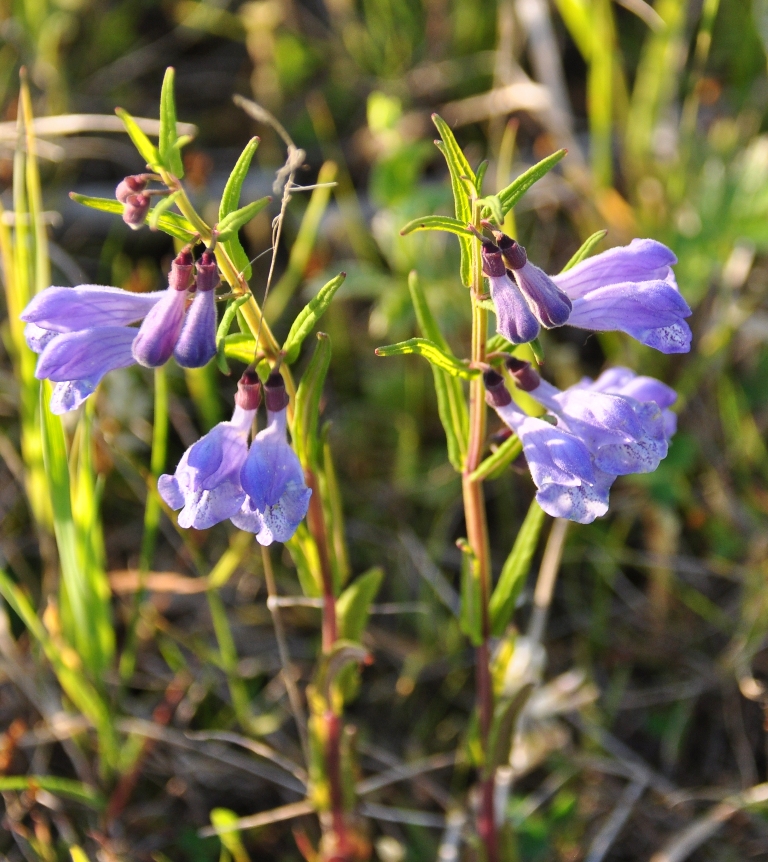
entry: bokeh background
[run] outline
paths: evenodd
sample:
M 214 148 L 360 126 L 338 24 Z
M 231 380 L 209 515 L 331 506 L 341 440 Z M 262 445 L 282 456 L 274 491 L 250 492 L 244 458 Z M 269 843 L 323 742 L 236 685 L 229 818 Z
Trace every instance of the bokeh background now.
M 10 210 L 20 66 L 27 68 L 35 116 L 60 118 L 37 130 L 53 284 L 105 283 L 133 289 L 159 289 L 174 250 L 170 238 L 76 205 L 68 191 L 110 197 L 121 177 L 144 169 L 140 158 L 111 120 L 88 125 L 82 115 L 111 115 L 117 104 L 139 117 L 156 117 L 164 68 L 174 65 L 179 119 L 198 128 L 185 153 L 186 183 L 201 213 L 214 213 L 228 173 L 250 136 L 262 137 L 243 199 L 267 195 L 286 154 L 280 137 L 232 102 L 233 93 L 254 99 L 276 115 L 308 159 L 297 181 L 336 180 L 336 188 L 296 194 L 289 207 L 267 314 L 279 336 L 318 286 L 343 268 L 349 276 L 322 323 L 334 346 L 323 409 L 343 500 L 351 571 L 381 565 L 386 573 L 365 641 L 374 658 L 349 709 L 364 773 L 437 755 L 442 769 L 375 792 L 368 801 L 402 814 L 370 818 L 369 829 L 381 862 L 437 859 L 447 811 L 464 798 L 472 773 L 461 761 L 473 699 L 472 655 L 449 605 L 458 589 L 463 522 L 459 480 L 447 462 L 428 366 L 419 359 L 377 359 L 374 347 L 417 334 L 406 279 L 414 268 L 457 355 L 466 354 L 470 320 L 454 236 L 398 233 L 416 215 L 451 211 L 450 188 L 429 115 L 436 110 L 449 122 L 473 166 L 488 158 L 487 191 L 501 188 L 522 170 L 564 145 L 570 153 L 515 209 L 517 235 L 533 262 L 555 273 L 594 230 L 609 230 L 599 250 L 647 235 L 666 243 L 678 254 L 677 282 L 694 312 L 692 353 L 665 358 L 620 336 L 565 330 L 547 334 L 545 373 L 563 387 L 611 362 L 658 376 L 679 391 L 679 433 L 657 473 L 618 480 L 606 519 L 569 529 L 544 641 L 545 697 L 515 743 L 514 782 L 507 802 L 521 860 L 768 860 L 766 712 L 768 608 L 768 121 L 768 5 L 762 0 L 478 0 L 166 0 L 4 0 L 0 5 L 0 185 L 4 210 Z M 286 824 L 242 831 L 228 848 L 201 833 L 216 806 L 245 816 L 293 801 L 297 794 L 255 770 L 248 751 L 228 744 L 222 732 L 263 739 L 284 753 L 296 753 L 258 553 L 223 527 L 183 536 L 162 516 L 147 600 L 134 612 L 152 428 L 152 377 L 136 368 L 111 374 L 99 394 L 93 429 L 115 637 L 138 639 L 137 670 L 126 688 L 115 670 L 103 671 L 114 726 L 135 730 L 140 719 L 160 727 L 107 834 L 86 804 L 11 790 L 3 793 L 0 855 L 10 860 L 66 859 L 73 843 L 100 859 L 300 859 Z M 30 773 L 97 779 L 99 768 L 82 728 L 51 732 L 62 705 L 48 661 L 12 612 L 0 643 L 0 776 Z M 8 322 L 0 378 L 0 553 L 3 567 L 42 612 L 57 586 L 51 535 L 35 525 L 25 487 Z M 170 465 L 229 409 L 235 384 L 211 369 L 191 375 L 169 368 Z M 513 468 L 487 486 L 495 569 L 500 569 L 534 492 L 528 475 Z M 307 676 L 318 647 L 318 611 L 295 606 L 284 610 L 292 656 Z M 246 226 L 243 240 L 252 258 L 268 249 L 276 203 Z M 190 589 L 190 578 L 206 576 L 229 547 L 233 562 L 216 589 Z M 287 555 L 275 554 L 279 590 L 288 597 L 301 592 Z M 525 632 L 541 547 L 515 619 Z M 261 301 L 270 257 L 254 262 L 251 286 Z M 19 667 L 34 689 L 19 684 Z

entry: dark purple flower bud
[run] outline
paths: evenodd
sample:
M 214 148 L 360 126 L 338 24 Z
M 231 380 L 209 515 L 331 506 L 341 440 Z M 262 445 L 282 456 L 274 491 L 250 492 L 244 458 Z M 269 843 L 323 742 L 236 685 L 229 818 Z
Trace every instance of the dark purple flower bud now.
M 194 261 L 191 252 L 187 249 L 183 249 L 177 256 L 172 263 L 169 275 L 169 287 L 177 291 L 185 291 L 189 290 L 191 286 Z
M 527 392 L 531 392 L 539 386 L 541 380 L 538 374 L 532 367 L 530 362 L 525 361 L 511 355 L 505 362 L 507 368 L 515 379 L 515 382 L 518 388 Z
M 216 325 L 215 288 L 219 283 L 218 269 L 213 254 L 206 250 L 197 264 L 196 294 L 184 320 L 184 324 L 173 354 L 179 365 L 188 368 L 204 367 L 216 354 Z
M 174 259 L 169 277 L 169 286 L 164 295 L 154 306 L 144 319 L 133 344 L 133 355 L 137 362 L 147 367 L 157 367 L 166 363 L 173 353 L 180 335 L 184 321 L 187 293 L 192 278 L 193 258 L 189 251 L 184 250 Z
M 122 218 L 125 223 L 133 230 L 139 229 L 145 222 L 150 206 L 151 201 L 149 195 L 142 193 L 128 195 L 124 202 Z
M 218 267 L 214 255 L 211 251 L 205 250 L 196 265 L 197 276 L 196 281 L 197 289 L 204 292 L 214 290 L 220 285 L 220 279 Z
M 520 245 L 513 239 L 504 234 L 500 234 L 498 240 L 499 249 L 508 267 L 513 270 L 521 269 L 527 262 L 527 254 L 525 248 Z
M 289 399 L 282 376 L 277 372 L 272 372 L 264 386 L 265 392 L 265 401 L 267 409 L 270 413 L 277 413 L 285 409 L 288 405 Z
M 238 390 L 235 396 L 235 402 L 236 406 L 244 410 L 251 411 L 257 410 L 261 401 L 261 385 L 256 371 L 252 368 L 247 368 L 238 382 Z
M 487 241 L 482 243 L 481 254 L 483 265 L 483 273 L 490 278 L 497 278 L 504 277 L 506 273 L 506 269 L 501 252 L 497 246 Z
M 126 176 L 118 185 L 115 192 L 115 196 L 118 201 L 122 203 L 126 203 L 128 198 L 133 195 L 143 192 L 147 187 L 149 180 L 149 176 L 145 174 Z
M 504 407 L 510 404 L 512 400 L 511 396 L 505 385 L 503 377 L 494 370 L 491 369 L 483 373 L 483 379 L 486 391 L 486 401 L 492 406 L 496 408 Z

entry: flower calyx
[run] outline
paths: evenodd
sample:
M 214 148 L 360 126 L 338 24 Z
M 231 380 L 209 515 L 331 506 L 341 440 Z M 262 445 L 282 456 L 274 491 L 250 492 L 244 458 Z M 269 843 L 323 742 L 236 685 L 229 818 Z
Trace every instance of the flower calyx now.
M 514 356 L 509 356 L 505 361 L 505 365 L 515 381 L 515 385 L 524 392 L 532 392 L 540 386 L 541 379 L 539 375 L 533 368 L 530 362 L 518 358 Z
M 486 392 L 486 400 L 489 405 L 495 408 L 505 407 L 511 403 L 512 399 L 502 376 L 492 369 L 483 373 L 483 379 Z
M 235 404 L 242 409 L 248 411 L 253 411 L 257 410 L 261 402 L 261 384 L 257 374 L 253 367 L 249 367 L 243 373 L 238 383 L 238 390 L 235 396 Z
M 284 410 L 288 405 L 289 401 L 289 397 L 286 391 L 285 384 L 282 377 L 278 371 L 273 371 L 269 376 L 264 386 L 265 394 L 265 401 L 267 409 L 270 413 L 278 413 Z

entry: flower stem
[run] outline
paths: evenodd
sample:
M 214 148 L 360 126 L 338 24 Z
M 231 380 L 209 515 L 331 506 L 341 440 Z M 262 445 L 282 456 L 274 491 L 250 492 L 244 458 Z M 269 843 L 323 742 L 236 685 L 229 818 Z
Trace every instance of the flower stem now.
M 481 377 L 472 380 L 470 384 L 469 429 L 468 453 L 462 479 L 462 488 L 468 541 L 478 564 L 480 595 L 482 643 L 476 648 L 476 693 L 481 743 L 485 758 L 489 757 L 488 745 L 493 715 L 493 693 L 490 669 L 490 633 L 489 608 L 491 575 L 489 542 L 482 479 L 473 479 L 472 475 L 479 465 L 482 457 L 486 434 L 486 411 L 484 385 Z M 472 307 L 472 363 L 483 363 L 486 358 L 487 328 L 487 312 L 479 303 L 484 291 L 479 241 L 474 239 L 471 295 Z M 492 770 L 482 779 L 480 805 L 477 824 L 478 833 L 485 849 L 486 862 L 498 862 L 498 851 L 494 807 L 494 778 Z M 475 222 L 479 229 L 479 208 L 475 206 Z
M 327 734 L 325 746 L 325 771 L 328 782 L 331 808 L 329 818 L 321 818 L 323 829 L 331 832 L 330 849 L 328 859 L 334 862 L 344 862 L 355 858 L 353 847 L 355 843 L 350 840 L 344 808 L 341 744 L 342 724 L 341 716 L 336 713 L 333 703 L 329 703 L 323 717 Z M 305 469 L 305 478 L 307 485 L 312 491 L 307 518 L 309 529 L 317 545 L 320 564 L 323 599 L 322 626 L 322 648 L 325 656 L 331 652 L 338 638 L 338 627 L 336 611 L 336 601 L 328 542 L 328 537 L 319 486 L 315 472 L 310 469 Z

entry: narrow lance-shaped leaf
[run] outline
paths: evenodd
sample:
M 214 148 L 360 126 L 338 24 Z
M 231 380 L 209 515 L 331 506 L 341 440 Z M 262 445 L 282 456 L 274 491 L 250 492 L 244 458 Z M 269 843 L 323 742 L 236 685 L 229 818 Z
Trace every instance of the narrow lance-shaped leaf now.
M 303 341 L 325 312 L 334 296 L 346 278 L 346 273 L 342 272 L 324 285 L 313 299 L 303 308 L 294 321 L 282 348 L 286 363 L 290 364 L 297 359 Z
M 260 212 L 271 202 L 272 198 L 268 196 L 248 204 L 243 207 L 232 212 L 219 222 L 217 229 L 218 236 L 223 241 L 230 240 L 237 232 L 242 227 L 252 219 Z
M 180 151 L 177 145 L 177 123 L 174 88 L 175 74 L 173 67 L 167 67 L 165 74 L 161 92 L 160 107 L 159 156 L 165 168 L 178 178 L 183 178 L 183 164 Z
M 251 295 L 248 293 L 228 303 L 217 330 L 216 338 L 217 354 L 216 361 L 223 374 L 230 374 L 230 370 L 226 360 L 226 348 L 225 341 L 232 323 L 236 316 L 239 308 L 249 301 Z M 249 335 L 246 336 L 252 343 L 255 352 L 255 340 Z M 240 335 L 245 335 L 245 333 L 240 333 Z
M 370 606 L 377 594 L 383 578 L 383 569 L 375 567 L 360 575 L 341 595 L 338 599 L 336 605 L 339 633 L 339 637 L 355 642 L 359 642 L 367 624 L 370 610 Z
M 482 195 L 483 183 L 490 163 L 487 159 L 482 161 L 478 167 L 475 180 L 475 187 L 478 195 Z
M 465 226 L 472 221 L 472 211 L 468 184 L 474 187 L 476 178 L 463 152 L 456 141 L 451 129 L 439 115 L 433 114 L 432 119 L 443 141 L 435 142 L 446 160 L 449 170 L 454 198 L 456 218 Z M 460 236 L 459 240 L 461 249 L 461 274 L 462 282 L 468 287 L 471 282 L 471 244 L 468 238 Z
M 528 683 L 512 697 L 501 697 L 495 705 L 491 730 L 487 746 L 487 755 L 483 770 L 485 778 L 492 777 L 499 766 L 509 763 L 510 752 L 513 741 L 516 721 L 520 713 L 534 688 L 533 683 Z
M 158 230 L 161 217 L 172 208 L 181 193 L 175 192 L 160 199 L 158 203 L 151 209 L 147 221 L 149 228 L 154 231 Z
M 325 379 L 330 362 L 331 352 L 331 339 L 326 333 L 320 332 L 317 335 L 318 342 L 311 360 L 303 376 L 296 395 L 292 433 L 295 448 L 303 467 L 315 469 L 318 457 L 318 436 L 317 432 L 320 400 Z
M 53 794 L 69 798 L 97 809 L 103 808 L 105 803 L 104 799 L 98 791 L 87 785 L 75 780 L 47 775 L 24 775 L 12 776 L 2 775 L 0 779 L 0 792 L 15 791 L 19 792 L 26 791 L 34 794 L 35 789 L 43 789 Z
M 513 435 L 507 439 L 470 474 L 471 481 L 476 482 L 497 478 L 509 464 L 517 458 L 522 451 L 522 445 L 517 435 Z
M 537 163 L 515 179 L 511 184 L 497 193 L 504 216 L 513 207 L 526 191 L 554 167 L 567 154 L 567 150 L 561 149 Z M 486 207 L 482 212 L 484 217 L 491 215 L 490 207 Z
M 253 137 L 247 144 L 237 161 L 227 181 L 219 206 L 219 222 L 223 221 L 227 216 L 238 208 L 243 184 L 249 170 L 252 159 L 261 140 L 257 137 Z M 239 238 L 236 234 L 223 243 L 228 254 L 236 267 L 243 275 L 246 280 L 250 279 L 252 270 L 248 257 L 240 242 Z
M 195 229 L 185 217 L 179 214 L 170 212 L 163 212 L 157 219 L 157 228 L 162 231 L 184 242 L 189 242 L 197 236 Z M 116 200 L 83 195 L 75 192 L 70 192 L 69 197 L 78 203 L 96 210 L 119 215 L 123 214 L 123 204 Z
M 438 406 L 438 411 L 446 436 L 449 460 L 454 469 L 460 473 L 463 469 L 467 450 L 468 428 L 468 417 L 465 399 L 460 380 L 431 365 L 432 369 Z M 450 356 L 450 350 L 429 307 L 415 271 L 410 273 L 408 283 L 417 320 L 421 332 Z
M 157 149 L 128 112 L 121 108 L 116 108 L 115 112 L 122 121 L 131 140 L 134 144 L 142 157 L 152 170 L 157 170 L 160 166 L 160 156 Z
M 422 356 L 433 365 L 454 377 L 458 377 L 469 380 L 479 375 L 479 371 L 464 364 L 442 350 L 432 341 L 422 338 L 413 338 L 406 341 L 377 348 L 375 354 L 383 357 L 414 354 Z
M 423 231 L 440 231 L 449 232 L 463 237 L 472 238 L 472 233 L 468 228 L 466 223 L 462 223 L 457 219 L 451 217 L 436 215 L 430 215 L 415 219 L 409 222 L 400 230 L 400 234 L 404 236 L 414 232 Z
M 513 547 L 503 566 L 498 582 L 491 597 L 489 608 L 492 634 L 501 635 L 512 617 L 518 595 L 522 589 L 544 522 L 545 514 L 534 499 L 517 536 Z
M 253 361 L 256 351 L 256 341 L 250 333 L 233 333 L 225 337 L 221 344 L 221 349 L 225 357 L 229 359 L 233 359 L 247 364 Z
M 608 230 L 598 230 L 589 237 L 585 241 L 563 268 L 561 272 L 565 272 L 572 268 L 590 255 L 592 251 L 607 234 Z
M 48 407 L 52 389 L 47 380 L 40 388 L 40 410 L 44 463 L 49 482 L 55 534 L 61 569 L 61 605 L 64 634 L 70 644 L 76 648 L 86 667 L 93 671 L 99 663 L 89 636 L 91 630 L 86 581 L 80 568 L 78 556 L 76 527 L 72 516 L 68 456 L 64 432 L 60 418 L 51 413 Z

